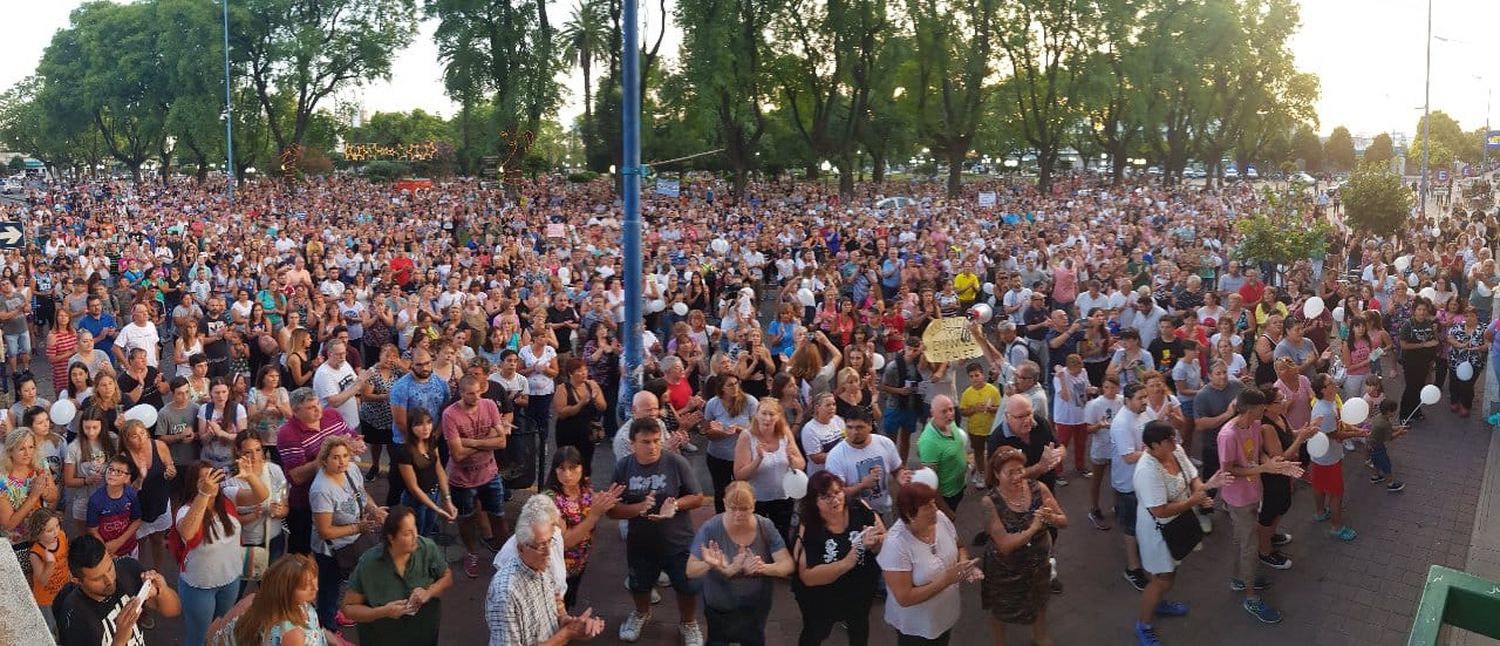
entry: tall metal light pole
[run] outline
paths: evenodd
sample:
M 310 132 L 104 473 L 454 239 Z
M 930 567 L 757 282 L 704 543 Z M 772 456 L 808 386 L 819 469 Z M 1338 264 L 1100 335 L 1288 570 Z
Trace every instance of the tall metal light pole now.
M 1424 85 L 1424 97 L 1422 137 L 1423 144 L 1421 166 L 1420 201 L 1419 212 L 1425 218 L 1426 214 L 1427 198 L 1429 190 L 1429 153 L 1431 144 L 1429 136 L 1430 128 L 1430 76 L 1432 33 L 1432 0 L 1428 0 L 1427 7 L 1426 71 Z
M 226 196 L 231 205 L 234 201 L 235 171 L 234 167 L 232 123 L 233 117 L 229 44 L 228 0 L 220 0 L 222 4 L 224 60 L 225 103 L 226 157 Z
M 624 326 L 622 331 L 627 382 L 641 364 L 644 325 L 641 317 L 642 281 L 640 190 L 640 93 L 638 0 L 623 0 L 622 15 L 623 42 L 622 63 L 622 159 L 620 171 L 622 175 L 623 234 Z

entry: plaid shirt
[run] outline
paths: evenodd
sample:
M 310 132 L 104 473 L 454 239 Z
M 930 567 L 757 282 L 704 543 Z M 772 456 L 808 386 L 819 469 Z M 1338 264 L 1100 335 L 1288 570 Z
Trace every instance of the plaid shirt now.
M 485 615 L 490 635 L 489 646 L 529 646 L 549 640 L 557 631 L 559 626 L 556 598 L 559 592 L 553 579 L 547 572 L 533 570 L 521 560 L 518 551 L 501 561 L 488 589 L 485 605 Z

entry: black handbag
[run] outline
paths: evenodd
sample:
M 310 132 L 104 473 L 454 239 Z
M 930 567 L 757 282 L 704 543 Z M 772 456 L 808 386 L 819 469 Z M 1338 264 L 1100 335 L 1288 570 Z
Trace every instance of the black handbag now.
M 1190 509 L 1178 515 L 1172 520 L 1164 524 L 1157 521 L 1156 525 L 1168 547 L 1170 553 L 1174 560 L 1181 561 L 1197 547 L 1203 538 L 1204 534 L 1195 516 L 1195 512 Z M 1186 467 L 1180 465 L 1181 473 L 1186 474 Z

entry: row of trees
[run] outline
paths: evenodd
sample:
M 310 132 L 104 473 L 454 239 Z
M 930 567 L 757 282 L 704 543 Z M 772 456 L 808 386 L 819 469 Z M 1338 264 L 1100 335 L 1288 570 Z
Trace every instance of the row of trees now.
M 415 0 L 236 0 L 230 5 L 229 36 L 233 71 L 232 111 L 225 111 L 224 48 L 220 4 L 198 0 L 147 0 L 125 4 L 99 0 L 84 4 L 72 13 L 69 26 L 56 32 L 33 75 L 0 96 L 0 135 L 8 145 L 36 156 L 53 168 L 95 168 L 107 162 L 123 165 L 139 177 L 148 160 L 158 160 L 165 175 L 178 160 L 195 165 L 201 175 L 216 161 L 225 159 L 224 120 L 232 115 L 235 134 L 234 162 L 237 168 L 279 169 L 282 152 L 297 146 L 304 164 L 325 166 L 341 125 L 349 120 L 332 105 L 335 94 L 349 85 L 388 76 L 393 55 L 411 42 L 416 26 Z
M 728 171 L 741 192 L 750 173 L 800 169 L 808 178 L 834 167 L 845 194 L 866 167 L 879 182 L 889 167 L 914 161 L 946 165 L 949 191 L 957 193 L 964 164 L 984 156 L 1027 156 L 1045 187 L 1071 150 L 1086 160 L 1108 159 L 1117 178 L 1134 157 L 1160 164 L 1171 182 L 1198 159 L 1219 177 L 1223 160 L 1274 168 L 1299 159 L 1311 170 L 1349 170 L 1355 165 L 1352 137 L 1340 127 L 1325 144 L 1316 136 L 1318 79 L 1295 68 L 1287 43 L 1301 22 L 1294 0 L 755 0 L 679 0 L 670 12 L 665 0 L 648 1 L 641 52 L 644 156 L 649 161 L 718 152 L 660 168 Z M 621 0 L 579 0 L 561 25 L 549 21 L 548 0 L 237 0 L 229 6 L 236 167 L 276 168 L 283 150 L 300 145 L 304 161 L 329 153 L 337 141 L 390 144 L 435 140 L 447 143 L 424 171 L 475 173 L 488 155 L 519 167 L 529 157 L 557 165 L 575 140 L 584 166 L 599 172 L 620 161 Z M 109 160 L 138 172 L 150 160 L 195 165 L 200 173 L 223 156 L 223 48 L 218 5 L 200 0 L 144 0 L 127 4 L 98 0 L 79 7 L 45 52 L 36 74 L 0 97 L 0 138 L 56 167 L 94 167 Z M 413 39 L 419 15 L 433 20 L 445 90 L 461 109 L 450 119 L 417 112 L 376 116 L 349 130 L 353 110 L 334 101 L 343 88 L 389 76 L 392 56 Z M 1433 114 L 1433 163 L 1476 155 L 1478 141 L 1441 113 Z M 566 132 L 555 120 L 566 73 L 576 67 L 583 79 L 583 115 Z M 659 52 L 673 23 L 682 34 L 680 54 L 669 62 Z M 1366 159 L 1389 150 L 1389 139 L 1366 152 Z

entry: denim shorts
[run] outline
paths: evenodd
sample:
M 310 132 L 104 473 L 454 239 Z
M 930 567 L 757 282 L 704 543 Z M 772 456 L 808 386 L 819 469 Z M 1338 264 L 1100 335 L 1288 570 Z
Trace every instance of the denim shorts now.
M 892 437 L 897 437 L 899 433 L 903 429 L 910 433 L 916 433 L 916 411 L 894 407 L 887 407 L 884 412 L 882 432 L 886 435 Z
M 1136 536 L 1137 504 L 1137 495 L 1133 492 L 1121 492 L 1115 489 L 1115 516 L 1117 524 L 1126 536 Z
M 5 345 L 7 356 L 16 356 L 29 355 L 32 351 L 31 337 L 29 332 L 23 332 L 19 334 L 4 334 Z
M 462 487 L 454 485 L 450 485 L 450 491 L 454 505 L 460 517 L 468 517 L 476 512 L 476 499 L 479 507 L 487 513 L 494 515 L 500 515 L 504 513 L 504 487 L 498 474 L 488 482 L 475 487 Z

